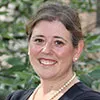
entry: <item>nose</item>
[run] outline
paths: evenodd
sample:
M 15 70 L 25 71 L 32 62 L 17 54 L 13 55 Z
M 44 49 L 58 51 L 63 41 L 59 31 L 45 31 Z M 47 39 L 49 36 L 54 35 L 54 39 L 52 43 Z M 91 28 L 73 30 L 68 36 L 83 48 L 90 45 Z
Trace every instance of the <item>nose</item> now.
M 43 47 L 42 49 L 42 53 L 49 54 L 51 53 L 52 49 L 52 47 L 50 43 L 46 43 Z

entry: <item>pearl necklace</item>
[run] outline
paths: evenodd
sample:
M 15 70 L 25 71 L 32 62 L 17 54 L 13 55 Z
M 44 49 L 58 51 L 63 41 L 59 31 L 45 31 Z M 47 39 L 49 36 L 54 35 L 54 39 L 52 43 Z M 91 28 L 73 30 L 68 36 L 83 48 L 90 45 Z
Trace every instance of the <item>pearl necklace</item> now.
M 47 100 L 52 100 L 63 90 L 75 79 L 76 75 L 75 71 L 74 74 L 71 79 L 62 86 L 50 99 Z M 35 95 L 38 90 L 41 86 L 42 85 L 39 85 L 36 90 L 34 94 Z M 33 99 L 32 100 L 35 98 L 33 96 Z
M 75 79 L 76 75 L 75 71 L 73 77 L 60 88 L 49 100 L 52 100 L 63 90 Z

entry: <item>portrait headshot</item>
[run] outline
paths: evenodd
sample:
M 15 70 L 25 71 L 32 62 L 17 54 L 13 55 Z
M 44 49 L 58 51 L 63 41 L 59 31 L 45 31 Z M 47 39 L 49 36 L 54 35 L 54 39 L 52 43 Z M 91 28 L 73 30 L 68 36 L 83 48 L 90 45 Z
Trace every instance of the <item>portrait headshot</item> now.
M 6 100 L 100 100 L 100 93 L 96 91 L 95 91 L 82 82 L 77 75 L 77 74 L 74 69 L 75 65 L 75 64 L 79 59 L 84 49 L 85 44 L 84 35 L 82 31 L 82 28 L 80 19 L 78 11 L 73 7 L 59 0 L 60 1 L 55 1 L 49 0 L 49 1 L 42 3 L 35 12 L 34 15 L 31 15 L 31 17 L 27 23 L 26 26 L 27 41 L 26 41 L 28 45 L 28 52 L 27 52 L 29 59 L 29 63 L 31 64 L 32 68 L 40 79 L 40 81 L 39 85 L 35 88 L 17 90 L 9 94 L 6 98 Z

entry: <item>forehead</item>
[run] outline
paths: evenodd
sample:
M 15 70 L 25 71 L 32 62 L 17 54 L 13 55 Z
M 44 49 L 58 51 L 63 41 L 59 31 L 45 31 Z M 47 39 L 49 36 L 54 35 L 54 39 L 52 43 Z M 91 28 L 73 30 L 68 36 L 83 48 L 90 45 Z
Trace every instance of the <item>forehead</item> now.
M 32 35 L 44 35 L 53 36 L 51 35 L 56 36 L 54 35 L 59 36 L 60 36 L 64 37 L 62 36 L 70 38 L 70 33 L 61 22 L 56 20 L 57 21 L 43 21 L 45 20 L 38 22 L 35 26 L 33 30 Z

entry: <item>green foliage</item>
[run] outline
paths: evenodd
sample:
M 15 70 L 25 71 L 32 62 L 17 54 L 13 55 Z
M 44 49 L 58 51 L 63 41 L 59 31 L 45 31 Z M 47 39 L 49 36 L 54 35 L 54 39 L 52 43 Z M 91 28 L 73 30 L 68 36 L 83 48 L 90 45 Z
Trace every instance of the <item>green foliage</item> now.
M 39 77 L 38 77 L 29 63 L 29 61 L 27 53 L 27 41 L 25 33 L 25 25 L 27 21 L 35 12 L 35 11 L 40 4 L 45 1 L 48 1 L 46 0 L 1 0 L 0 3 L 0 9 L 6 9 L 4 10 L 0 10 L 0 17 L 1 15 L 5 19 L 1 19 L 1 17 L 0 18 L 0 59 L 2 59 L 2 62 L 0 62 L 0 100 L 4 100 L 5 97 L 10 93 L 16 90 L 21 89 L 26 89 L 30 88 L 35 87 L 39 84 Z M 99 35 L 95 35 L 87 34 L 85 37 L 86 46 L 84 51 L 81 57 L 79 62 L 75 65 L 77 65 L 77 74 L 81 80 L 89 86 L 93 88 L 93 89 L 100 90 L 100 65 L 100 59 L 91 58 L 87 55 L 90 54 L 100 53 L 100 37 Z M 81 7 L 81 11 L 87 11 L 88 9 L 88 8 L 84 10 L 82 6 L 83 4 L 86 6 L 90 4 L 88 3 L 85 4 L 84 0 L 83 1 L 72 0 L 72 4 L 78 8 L 79 10 Z M 91 7 L 91 6 L 88 7 L 90 7 L 89 10 Z
M 96 11 L 96 0 L 71 0 L 71 3 L 72 7 L 79 9 L 81 12 L 91 12 Z
M 98 34 L 87 34 L 85 37 L 85 48 L 81 57 L 80 56 L 80 60 L 77 65 L 76 71 L 80 79 L 81 80 L 87 85 L 92 88 L 98 91 L 100 91 L 100 56 L 99 58 L 100 52 L 100 35 Z

